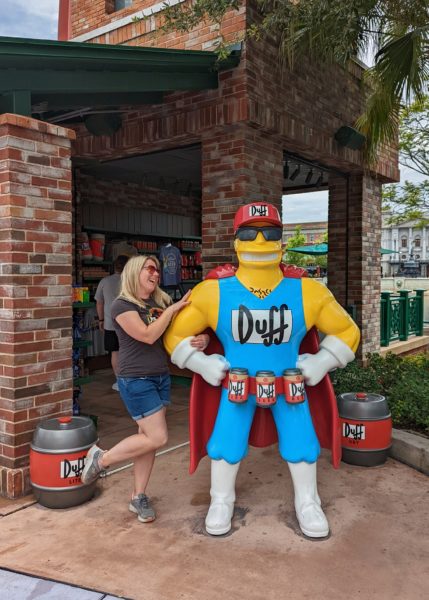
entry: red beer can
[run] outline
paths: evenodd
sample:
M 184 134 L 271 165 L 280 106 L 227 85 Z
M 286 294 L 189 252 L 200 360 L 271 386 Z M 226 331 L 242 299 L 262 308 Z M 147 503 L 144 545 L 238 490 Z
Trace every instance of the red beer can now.
M 268 407 L 273 406 L 276 402 L 276 397 L 275 382 L 276 378 L 274 372 L 269 370 L 265 371 L 256 371 L 256 402 L 257 406 L 264 407 Z
M 243 403 L 247 401 L 249 389 L 249 385 L 248 370 L 244 368 L 233 368 L 229 370 L 228 393 L 228 398 L 231 402 L 238 403 Z
M 301 370 L 297 368 L 291 369 L 285 369 L 283 372 L 283 378 L 285 395 L 285 399 L 287 403 L 292 404 L 298 404 L 304 402 L 305 398 L 305 389 L 304 378 Z

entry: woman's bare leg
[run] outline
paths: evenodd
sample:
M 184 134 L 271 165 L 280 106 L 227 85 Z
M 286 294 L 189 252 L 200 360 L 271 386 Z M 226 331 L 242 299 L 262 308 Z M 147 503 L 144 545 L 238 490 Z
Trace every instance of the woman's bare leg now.
M 100 460 L 100 466 L 106 468 L 126 460 L 133 459 L 150 453 L 154 454 L 157 449 L 163 446 L 167 443 L 168 436 L 165 415 L 166 409 L 164 408 L 154 414 L 136 421 L 139 428 L 139 433 L 130 436 L 121 441 L 108 451 L 104 452 Z
M 151 474 L 155 458 L 155 450 L 134 458 L 134 491 L 133 495 L 135 496 L 141 493 L 145 493 L 146 487 Z M 147 419 L 143 419 L 138 422 L 139 426 L 139 433 L 151 437 L 153 430 L 153 424 L 147 422 Z M 164 408 L 159 412 L 163 413 L 164 419 L 162 426 L 163 432 L 157 431 L 157 437 L 165 439 L 165 443 L 167 443 L 168 434 L 165 418 L 166 409 Z
M 134 458 L 134 486 L 133 497 L 134 497 L 141 493 L 145 493 L 146 489 L 152 470 L 155 458 L 155 451 L 151 451 L 146 454 Z

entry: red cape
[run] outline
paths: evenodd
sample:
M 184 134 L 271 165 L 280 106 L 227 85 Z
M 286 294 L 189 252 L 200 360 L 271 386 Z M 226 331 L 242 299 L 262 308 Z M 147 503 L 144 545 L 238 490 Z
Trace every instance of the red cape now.
M 190 474 L 195 471 L 201 459 L 207 454 L 206 445 L 213 429 L 218 410 L 220 400 L 221 386 L 215 387 L 208 384 L 200 375 L 194 374 L 190 394 Z M 341 430 L 335 394 L 329 376 L 325 376 L 318 385 L 306 388 L 311 413 L 316 433 L 322 447 L 331 449 L 333 467 L 338 468 L 341 458 Z M 249 444 L 256 447 L 265 447 L 276 443 L 278 439 L 275 424 L 270 410 L 257 407 L 249 437 Z M 300 346 L 299 354 L 308 353 L 315 354 L 319 348 L 317 330 L 313 327 L 307 333 Z M 234 276 L 235 268 L 231 265 L 225 265 L 213 270 L 206 276 L 210 279 Z M 210 336 L 210 342 L 206 350 L 207 354 L 219 353 L 224 354 L 222 345 L 213 331 L 210 329 L 206 331 Z M 306 271 L 297 267 L 281 265 L 284 277 L 299 278 L 306 276 Z

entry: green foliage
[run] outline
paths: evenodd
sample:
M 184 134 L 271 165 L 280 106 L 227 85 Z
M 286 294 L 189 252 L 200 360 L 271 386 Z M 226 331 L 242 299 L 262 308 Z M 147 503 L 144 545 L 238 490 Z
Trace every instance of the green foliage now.
M 400 151 L 400 163 L 423 175 L 429 176 L 429 96 L 425 96 L 422 100 L 417 100 L 408 106 L 403 107 L 400 114 L 400 141 L 399 145 Z M 429 222 L 429 179 L 417 184 L 407 181 L 402 185 L 394 184 L 383 187 L 383 210 L 391 212 L 392 216 L 388 220 L 388 224 L 400 224 L 406 221 L 417 221 L 417 227 L 427 226 Z
M 415 101 L 401 110 L 400 119 L 400 163 L 421 174 L 429 177 L 429 96 L 426 95 L 423 99 Z
M 327 268 L 327 255 L 309 255 L 293 252 L 288 252 L 287 248 L 302 246 L 306 245 L 306 236 L 302 233 L 302 229 L 299 224 L 295 229 L 294 235 L 290 238 L 288 240 L 285 246 L 282 261 L 284 263 L 302 267 L 313 266 L 318 266 L 323 268 Z M 328 243 L 328 232 L 325 232 L 320 238 L 314 241 L 314 244 L 324 243 Z
M 327 268 L 328 258 L 327 254 L 323 255 L 317 255 L 312 257 L 312 264 L 314 264 L 322 268 Z M 324 243 L 328 244 L 328 232 L 326 231 L 321 237 L 314 242 L 316 244 Z
M 286 248 L 290 248 L 304 245 L 306 242 L 306 238 L 302 233 L 301 226 L 297 226 L 295 229 L 294 235 L 287 240 L 285 249 L 282 260 L 284 263 L 304 267 L 308 264 L 308 256 L 294 252 L 288 252 Z
M 383 209 L 392 213 L 392 216 L 386 221 L 390 224 L 400 224 L 406 221 L 417 221 L 416 226 L 420 228 L 429 224 L 429 180 L 424 181 L 416 184 L 408 181 L 401 185 L 391 184 L 383 187 L 382 195 L 383 201 Z
M 165 9 L 163 12 L 164 22 L 162 29 L 167 32 L 174 30 L 181 32 L 187 32 L 191 31 L 201 23 L 214 23 L 218 26 L 219 32 L 219 36 L 216 44 L 214 45 L 214 49 L 218 56 L 218 61 L 222 61 L 228 57 L 230 53 L 229 45 L 225 40 L 220 30 L 223 18 L 229 10 L 238 10 L 242 4 L 242 0 L 192 0 L 194 1 L 169 6 L 165 5 Z M 235 42 L 241 41 L 236 38 Z
M 377 354 L 368 354 L 366 367 L 361 367 L 355 362 L 351 363 L 344 369 L 335 371 L 331 377 L 336 394 L 361 391 L 379 394 L 386 396 L 392 416 L 393 426 L 400 428 L 408 429 L 429 434 L 429 354 L 424 354 L 402 357 L 389 353 L 384 358 Z

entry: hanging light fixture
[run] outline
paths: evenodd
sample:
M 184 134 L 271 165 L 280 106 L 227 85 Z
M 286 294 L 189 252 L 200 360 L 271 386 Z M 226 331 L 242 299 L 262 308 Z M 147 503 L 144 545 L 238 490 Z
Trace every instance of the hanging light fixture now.
M 292 181 L 294 181 L 300 173 L 301 168 L 299 164 L 297 164 L 295 169 L 292 173 L 289 178 Z
M 323 180 L 323 172 L 321 171 L 317 180 L 315 184 L 316 187 L 318 187 L 322 184 Z
M 288 179 L 289 175 L 289 163 L 287 160 L 284 164 L 283 169 L 283 177 L 284 179 Z

